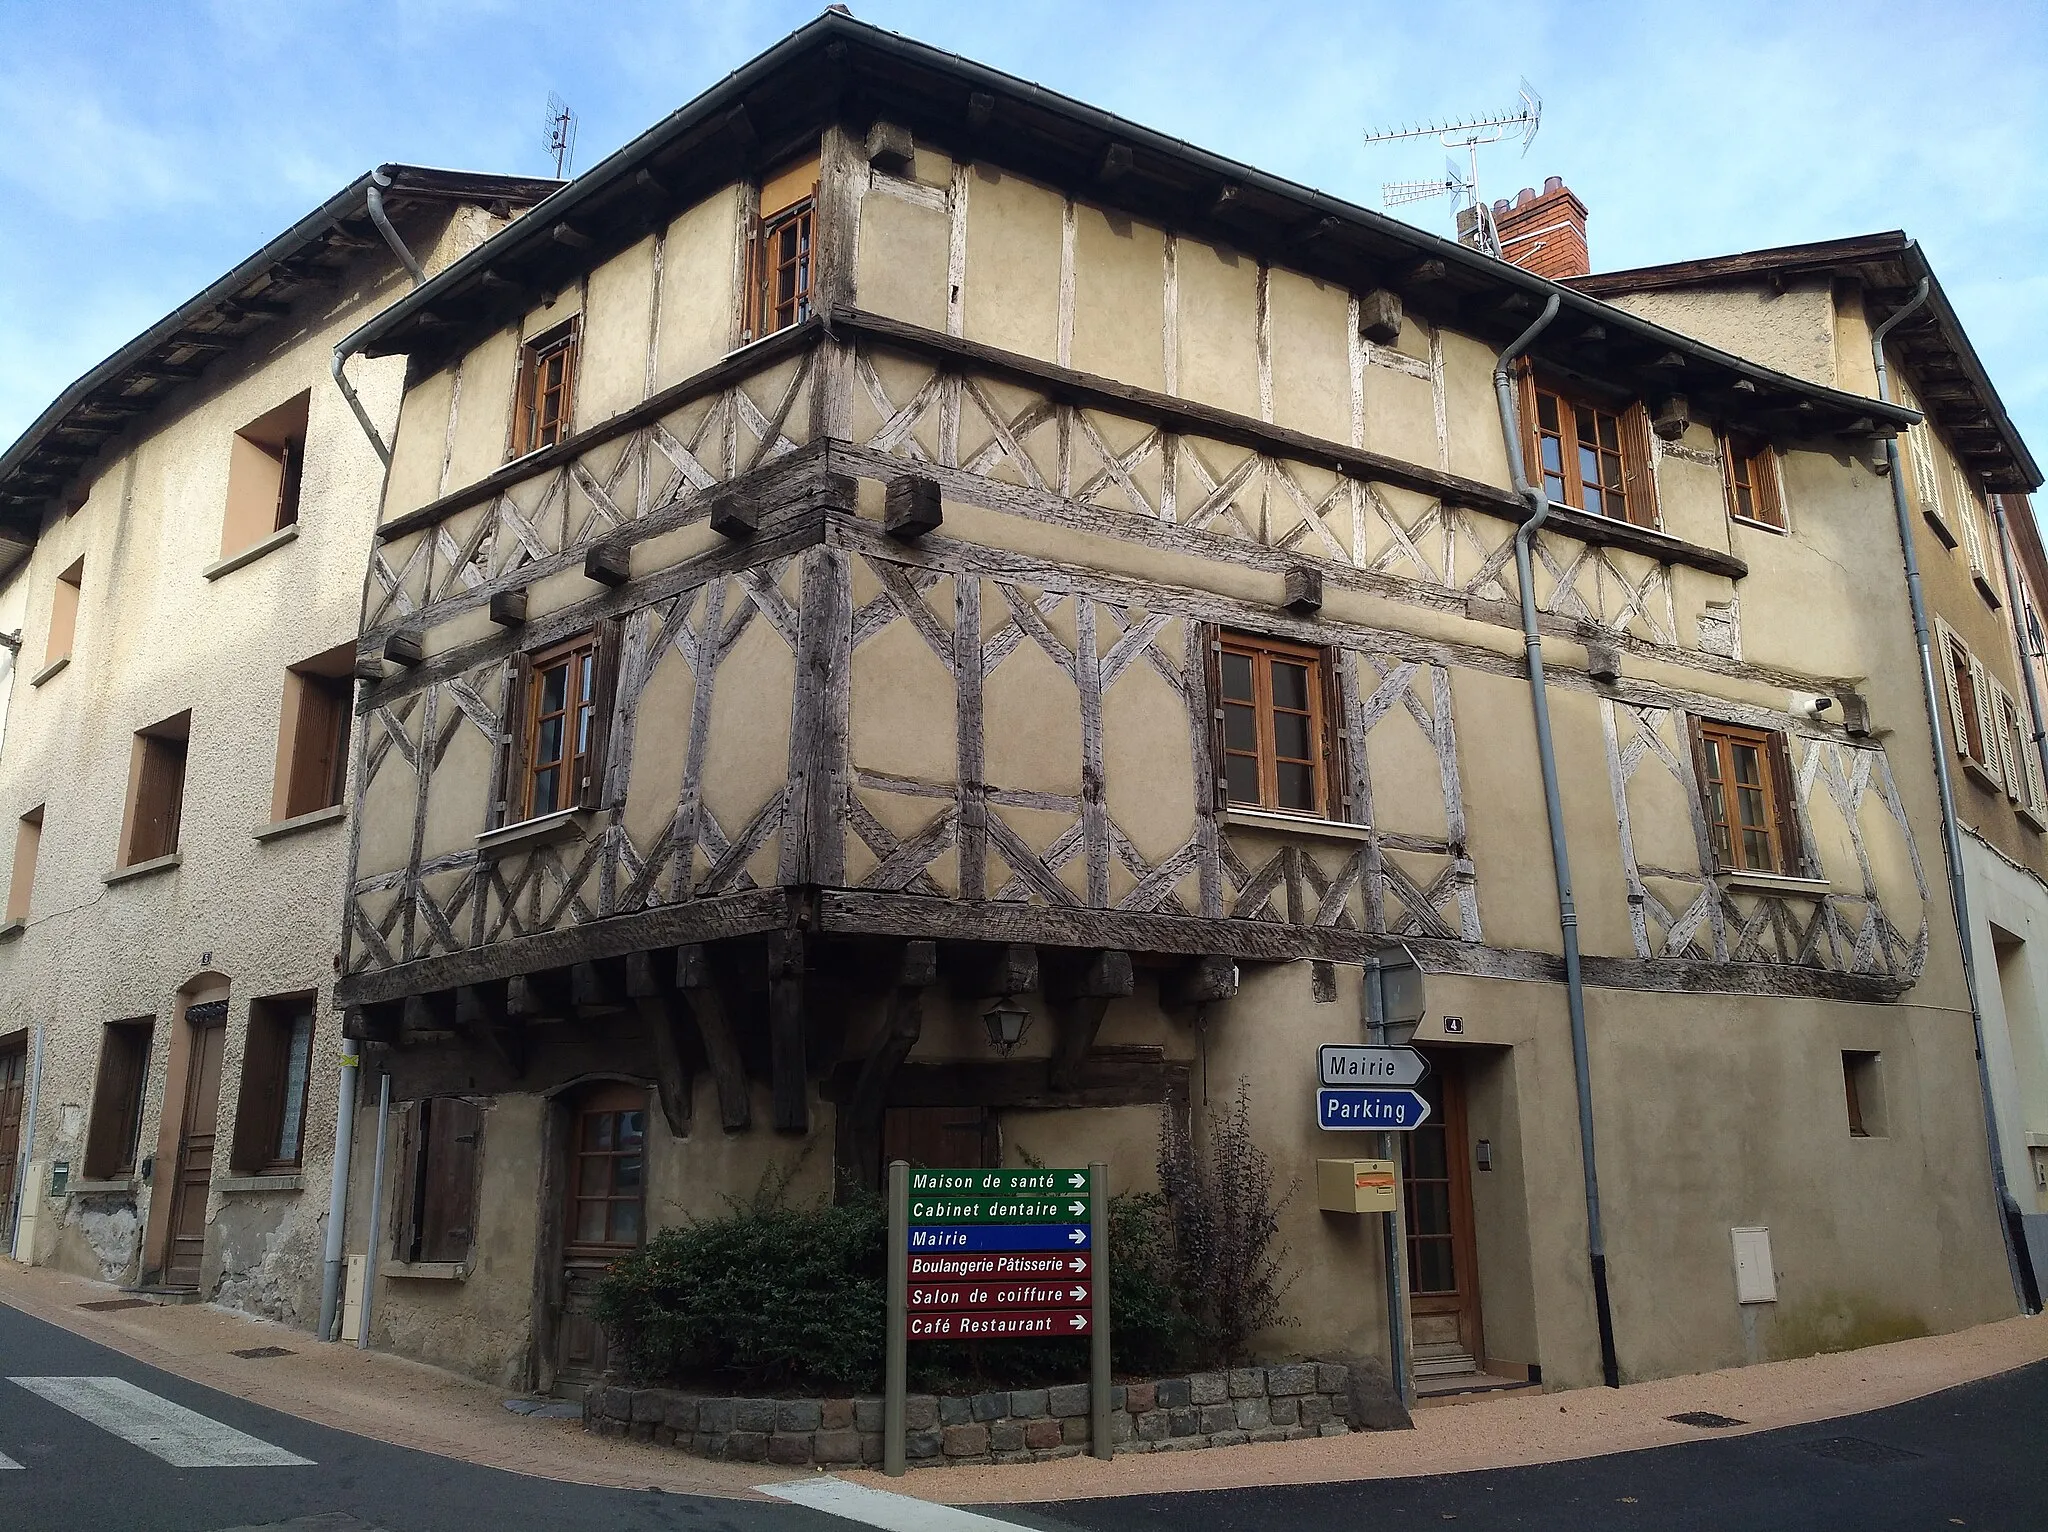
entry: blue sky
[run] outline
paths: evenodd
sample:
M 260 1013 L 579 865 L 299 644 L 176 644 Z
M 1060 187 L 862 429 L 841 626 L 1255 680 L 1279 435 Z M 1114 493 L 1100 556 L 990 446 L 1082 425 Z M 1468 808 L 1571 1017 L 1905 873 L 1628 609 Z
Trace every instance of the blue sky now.
M 1364 149 L 1366 127 L 1509 105 L 1524 74 L 1546 97 L 1544 127 L 1529 157 L 1494 149 L 1481 171 L 1494 196 L 1560 173 L 1589 205 L 1595 268 L 1600 270 L 1899 227 L 1920 239 L 2028 441 L 2048 460 L 2048 150 L 2048 7 L 2035 0 L 1696 3 L 1443 0 L 1428 5 L 1302 0 L 1287 6 L 1199 3 L 973 5 L 855 0 L 855 14 L 1283 175 L 1376 207 L 1381 181 L 1436 175 L 1445 155 L 1435 144 Z M 579 166 L 587 166 L 818 12 L 816 3 L 514 3 L 510 0 L 225 0 L 120 4 L 0 0 L 0 93 L 11 139 L 0 159 L 0 337 L 13 364 L 0 373 L 0 444 L 12 440 L 65 384 L 358 175 L 382 160 L 531 173 L 546 169 L 539 126 L 550 89 L 580 112 Z M 1444 203 L 1404 210 L 1428 228 L 1449 232 Z

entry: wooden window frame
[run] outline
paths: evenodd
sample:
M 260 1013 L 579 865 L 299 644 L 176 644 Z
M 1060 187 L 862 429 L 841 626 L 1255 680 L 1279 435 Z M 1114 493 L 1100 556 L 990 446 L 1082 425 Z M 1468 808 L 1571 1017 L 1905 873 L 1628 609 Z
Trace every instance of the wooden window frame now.
M 44 661 L 45 669 L 71 657 L 75 649 L 78 612 L 81 604 L 85 560 L 82 554 L 54 578 L 52 589 L 52 606 L 46 634 Z
M 170 856 L 179 850 L 189 754 L 191 715 L 189 710 L 141 731 L 134 736 L 126 819 L 123 825 L 120 866 L 128 867 Z
M 14 860 L 11 870 L 5 917 L 7 923 L 26 921 L 31 909 L 46 806 L 40 804 L 18 818 Z
M 747 319 L 743 341 L 752 342 L 801 322 L 811 315 L 816 271 L 816 190 L 786 207 L 758 216 L 749 235 Z M 794 237 L 794 250 L 790 260 L 780 260 L 776 244 L 785 231 Z M 775 280 L 786 268 L 794 272 L 790 290 L 786 298 L 775 289 Z
M 1801 878 L 1817 876 L 1799 821 L 1796 788 L 1785 733 L 1692 715 L 1688 721 L 1711 872 Z M 1759 789 L 1764 799 L 1764 823 L 1760 828 L 1767 834 L 1771 866 L 1755 865 L 1739 832 L 1753 827 L 1724 820 L 1716 813 L 1715 783 Z M 1735 779 L 1734 748 L 1744 744 L 1757 749 L 1762 766 L 1761 779 L 1753 785 Z
M 1767 440 L 1734 432 L 1723 432 L 1719 438 L 1724 492 L 1729 517 L 1739 523 L 1777 533 L 1788 531 L 1776 450 Z M 1748 494 L 1751 509 L 1747 513 L 1741 508 L 1744 491 Z
M 1544 489 L 1552 504 L 1653 530 L 1661 530 L 1648 411 L 1640 400 L 1617 406 L 1560 386 L 1524 363 L 1518 366 L 1518 389 L 1523 425 L 1523 443 L 1531 482 Z M 1618 517 L 1605 510 L 1593 510 L 1586 505 L 1582 475 L 1566 470 L 1576 459 L 1580 413 L 1610 416 L 1615 422 L 1613 457 L 1617 457 L 1623 512 Z M 1543 442 L 1549 436 L 1559 441 L 1560 472 L 1554 475 L 1545 470 Z M 1559 428 L 1547 431 L 1541 418 L 1544 399 L 1556 402 Z M 1594 449 L 1606 457 L 1610 450 L 1601 445 L 1596 424 Z M 1603 499 L 1618 491 L 1603 489 Z M 1550 485 L 1554 478 L 1558 487 L 1553 495 Z
M 109 1180 L 133 1176 L 140 1153 L 140 1138 L 154 1036 L 153 1016 L 108 1023 L 103 1029 L 82 1172 L 86 1179 Z
M 345 803 L 353 716 L 353 644 L 347 644 L 288 668 L 285 681 L 271 819 L 278 824 Z
M 285 1175 L 299 1172 L 305 1155 L 305 1121 L 314 1083 L 314 1055 L 318 1038 L 316 993 L 257 998 L 249 1008 L 230 1160 L 231 1169 L 243 1175 Z M 292 1078 L 301 1035 L 303 1023 L 303 1061 L 296 1081 Z
M 434 1096 L 408 1104 L 401 1118 L 397 1181 L 392 1223 L 392 1259 L 405 1264 L 467 1264 L 475 1248 L 482 1203 L 480 1192 L 485 1112 L 473 1102 L 461 1096 Z
M 496 824 L 501 828 L 567 810 L 592 810 L 601 806 L 615 693 L 620 626 L 614 618 L 540 650 L 519 654 L 511 663 L 507 694 L 510 703 Z M 591 732 L 586 749 L 559 757 L 566 775 L 576 777 L 572 790 L 562 791 L 552 808 L 537 808 L 534 791 L 540 728 L 548 715 L 540 712 L 543 678 L 559 661 L 569 660 L 571 681 L 578 680 L 575 656 L 587 650 L 591 656 L 589 695 L 570 696 L 566 687 L 564 716 L 572 718 L 585 707 L 590 711 Z M 584 762 L 580 773 L 572 768 L 579 757 Z M 572 735 L 564 728 L 565 745 Z
M 2004 789 L 2004 775 L 2000 761 L 1998 724 L 1992 692 L 1995 683 L 1958 634 L 1937 616 L 1934 630 L 1950 705 L 1951 747 L 1969 771 L 1994 788 Z
M 1883 1138 L 1888 1136 L 1882 1074 L 1882 1054 L 1874 1050 L 1843 1050 L 1842 1059 L 1846 1110 L 1849 1133 L 1852 1138 Z
M 1944 507 L 1934 454 L 1932 426 L 1923 419 L 1905 426 L 1906 457 L 1914 486 L 1914 497 L 1925 519 L 1945 547 L 1952 549 L 1961 541 Z M 1919 409 L 1917 397 L 1902 378 L 1897 378 L 1898 403 L 1908 408 Z
M 563 1243 L 570 1258 L 614 1258 L 643 1245 L 647 1232 L 646 1209 L 652 1117 L 647 1087 L 620 1083 L 608 1089 L 600 1087 L 573 1103 L 570 1115 L 564 1200 Z M 637 1197 L 619 1196 L 614 1170 L 602 1194 L 585 1195 L 582 1176 L 585 1160 L 604 1158 L 615 1166 L 621 1160 L 635 1157 L 635 1151 L 616 1145 L 610 1150 L 583 1148 L 584 1124 L 595 1116 L 639 1113 L 641 1131 L 636 1155 L 640 1162 L 640 1181 Z M 595 1201 L 606 1203 L 606 1236 L 613 1234 L 613 1207 L 620 1202 L 638 1202 L 638 1228 L 632 1241 L 611 1239 L 596 1241 L 579 1238 L 580 1204 Z
M 1226 809 L 1234 807 L 1312 820 L 1347 821 L 1351 804 L 1337 721 L 1343 714 L 1338 688 L 1336 655 L 1331 649 L 1232 630 L 1210 629 L 1208 639 L 1212 732 L 1211 750 L 1217 807 Z M 1282 807 L 1279 803 L 1277 747 L 1271 689 L 1271 663 L 1276 659 L 1308 667 L 1307 714 L 1310 739 L 1311 808 Z M 1233 653 L 1253 661 L 1255 752 L 1236 751 L 1227 744 L 1226 706 L 1247 704 L 1224 696 L 1223 659 Z M 1232 755 L 1255 759 L 1259 785 L 1258 801 L 1249 802 L 1231 797 L 1228 785 L 1228 762 Z
M 507 458 L 508 462 L 555 445 L 572 434 L 581 356 L 581 314 L 522 342 L 517 366 Z M 549 424 L 541 420 L 543 400 L 549 391 L 546 365 L 558 356 L 563 357 L 556 413 Z

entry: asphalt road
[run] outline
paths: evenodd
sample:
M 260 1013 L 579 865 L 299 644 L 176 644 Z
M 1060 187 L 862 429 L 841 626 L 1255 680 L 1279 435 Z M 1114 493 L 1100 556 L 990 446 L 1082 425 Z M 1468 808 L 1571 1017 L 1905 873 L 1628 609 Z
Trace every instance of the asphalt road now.
M 562 1484 L 454 1461 L 352 1435 L 263 1408 L 175 1377 L 0 1305 L 0 1532 L 242 1532 L 261 1527 L 306 1532 L 612 1532 L 847 1532 L 852 1522 L 803 1507 Z M 1423 1478 L 1068 1502 L 960 1513 L 919 1502 L 881 1503 L 870 1524 L 930 1532 L 991 1532 L 991 1518 L 1034 1529 L 1116 1532 L 1390 1532 L 1460 1521 L 1476 1528 L 1768 1532 L 2048 1528 L 2048 1363 L 1890 1409 L 1815 1425 L 1747 1436 L 1714 1436 L 1674 1447 L 1536 1467 Z M 175 1461 L 239 1460 L 252 1466 L 172 1466 Z
M 1393 1532 L 1458 1523 L 1490 1532 L 1608 1532 L 1947 1532 L 1956 1527 L 2018 1532 L 2048 1530 L 2048 1362 L 1884 1410 L 1771 1432 L 1719 1437 L 1703 1430 L 1700 1440 L 1675 1446 L 1539 1466 L 1443 1476 L 1076 1502 L 1027 1508 L 1076 1527 L 1113 1532 L 1320 1532 L 1337 1529 Z

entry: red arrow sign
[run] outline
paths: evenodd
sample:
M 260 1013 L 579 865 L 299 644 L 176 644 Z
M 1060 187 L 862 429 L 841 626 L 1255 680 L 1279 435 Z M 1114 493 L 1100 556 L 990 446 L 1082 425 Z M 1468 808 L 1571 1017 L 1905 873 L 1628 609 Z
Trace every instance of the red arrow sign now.
M 965 1313 L 910 1313 L 906 1318 L 906 1338 L 931 1340 L 1036 1337 L 1049 1338 L 1083 1336 L 1091 1332 L 1091 1317 L 1087 1311 L 1067 1309 L 1037 1312 Z
M 1039 1309 L 1086 1306 L 1090 1301 L 1091 1287 L 1087 1282 L 1058 1282 L 990 1283 L 957 1281 L 911 1284 L 907 1291 L 907 1307 L 913 1312 Z
M 1063 1252 L 1046 1251 L 1003 1253 L 910 1253 L 908 1275 L 912 1281 L 948 1279 L 991 1281 L 1036 1279 L 1049 1282 L 1087 1279 L 1093 1267 L 1090 1252 Z

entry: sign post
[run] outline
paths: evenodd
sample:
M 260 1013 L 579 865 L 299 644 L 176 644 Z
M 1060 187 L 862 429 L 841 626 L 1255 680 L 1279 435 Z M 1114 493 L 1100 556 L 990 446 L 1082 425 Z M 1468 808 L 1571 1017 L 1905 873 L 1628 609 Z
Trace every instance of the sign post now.
M 889 1165 L 887 1334 L 885 1360 L 884 1473 L 899 1477 L 907 1468 L 905 1405 L 908 1340 L 1085 1337 L 1090 1343 L 1092 1453 L 1110 1457 L 1110 1363 L 1106 1162 L 1079 1169 L 916 1169 L 896 1160 Z

